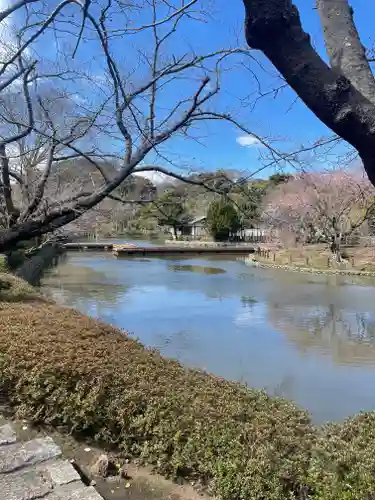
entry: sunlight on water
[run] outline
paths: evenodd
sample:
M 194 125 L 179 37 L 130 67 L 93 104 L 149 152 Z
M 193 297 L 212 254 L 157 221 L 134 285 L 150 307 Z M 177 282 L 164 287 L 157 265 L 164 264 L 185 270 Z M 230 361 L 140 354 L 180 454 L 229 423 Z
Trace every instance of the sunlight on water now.
M 179 359 L 184 364 L 205 369 L 227 378 L 241 381 L 275 394 L 292 399 L 310 411 L 317 422 L 342 419 L 361 410 L 375 409 L 375 323 L 374 306 L 375 284 L 373 280 L 338 276 L 316 276 L 249 268 L 239 260 L 222 257 L 206 258 L 180 258 L 115 259 L 107 254 L 90 254 L 72 254 L 45 282 L 46 289 L 57 299 L 78 309 L 122 328 L 138 338 L 147 345 L 160 349 L 163 354 Z

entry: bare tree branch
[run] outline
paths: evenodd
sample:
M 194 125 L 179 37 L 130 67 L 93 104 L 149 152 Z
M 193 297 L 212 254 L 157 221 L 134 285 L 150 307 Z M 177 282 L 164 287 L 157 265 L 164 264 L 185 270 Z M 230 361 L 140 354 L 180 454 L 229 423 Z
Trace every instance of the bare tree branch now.
M 147 24 L 132 28 L 126 28 L 126 32 L 130 33 L 138 33 L 145 30 L 152 28 L 153 29 L 156 27 L 160 26 L 169 22 L 178 16 L 185 13 L 191 7 L 199 1 L 197 0 L 192 0 L 178 9 L 176 9 L 168 16 L 163 19 L 159 20 L 154 20 L 151 24 Z M 112 33 L 116 33 L 117 31 L 124 32 L 122 28 L 121 30 L 113 30 Z
M 23 213 L 21 214 L 20 221 L 21 222 L 27 219 L 33 214 L 40 204 L 42 200 L 47 182 L 50 175 L 53 162 L 53 158 L 55 150 L 57 144 L 53 143 L 52 144 L 49 151 L 45 168 L 41 179 L 37 187 L 34 197 L 31 202 Z
M 30 134 L 33 128 L 34 122 L 33 106 L 32 103 L 28 85 L 28 76 L 34 68 L 34 64 L 28 68 L 28 69 L 24 71 L 22 84 L 23 92 L 25 98 L 27 110 L 27 123 L 24 130 L 12 136 L 5 138 L 0 141 L 0 145 L 5 145 L 10 144 L 18 141 Z M 23 68 L 22 63 L 20 63 L 21 69 Z
M 81 7 L 81 5 L 78 0 L 63 0 L 53 11 L 49 17 L 44 21 L 39 29 L 34 33 L 30 37 L 26 42 L 21 45 L 18 49 L 2 66 L 0 70 L 0 76 L 2 76 L 5 72 L 14 62 L 18 60 L 28 47 L 47 29 L 49 25 L 51 25 L 58 15 L 64 8 L 70 4 L 75 4 Z M 24 0 L 23 4 L 28 3 Z
M 17 2 L 5 9 L 0 12 L 0 23 L 4 20 L 9 16 L 19 9 L 29 4 L 38 2 L 40 0 L 20 0 Z

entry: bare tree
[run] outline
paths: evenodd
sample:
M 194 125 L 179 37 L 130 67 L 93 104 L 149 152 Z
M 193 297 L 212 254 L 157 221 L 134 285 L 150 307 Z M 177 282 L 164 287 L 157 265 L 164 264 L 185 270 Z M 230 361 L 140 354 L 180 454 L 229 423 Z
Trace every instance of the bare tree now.
M 0 155 L 2 230 L 0 234 L 0 251 L 7 251 L 18 242 L 52 232 L 74 221 L 109 197 L 134 173 L 156 171 L 190 183 L 204 186 L 204 181 L 194 180 L 171 164 L 164 145 L 173 139 L 197 139 L 196 132 L 202 122 L 225 121 L 247 133 L 252 133 L 226 112 L 217 109 L 221 73 L 229 68 L 228 61 L 233 57 L 246 57 L 247 52 L 237 47 L 219 47 L 206 54 L 196 53 L 190 45 L 175 47 L 173 41 L 184 24 L 190 24 L 190 29 L 204 18 L 204 13 L 197 9 L 198 0 L 184 1 L 145 0 L 139 4 L 125 4 L 119 0 L 102 0 L 93 5 L 75 0 L 63 0 L 54 9 L 40 1 L 23 1 L 0 14 L 0 26 L 18 11 L 22 12 L 16 33 L 14 46 L 5 48 L 6 58 L 0 65 L 0 78 L 4 77 L 0 98 L 3 103 L 0 109 Z M 97 175 L 90 174 L 91 183 L 65 184 L 58 194 L 51 197 L 51 186 L 64 176 L 57 175 L 62 164 L 78 158 L 83 159 Z M 57 58 L 48 65 L 39 63 L 37 55 L 41 35 L 56 44 Z M 56 113 L 56 96 L 60 93 L 69 98 L 73 110 L 66 113 L 62 124 L 61 113 Z M 35 149 L 39 154 L 32 161 L 26 177 L 33 176 L 33 188 L 19 174 L 26 157 L 29 163 Z M 21 112 L 9 112 L 9 96 L 14 96 L 14 85 L 22 102 Z M 93 49 L 93 63 L 78 60 L 84 42 Z M 53 99 L 46 98 L 42 91 L 45 82 L 53 82 Z M 148 23 L 137 25 L 137 14 L 141 8 L 150 16 Z M 116 166 L 110 177 L 103 166 L 104 160 Z M 16 199 L 16 184 L 20 184 L 21 206 Z M 129 57 L 124 57 L 124 48 L 129 52 Z M 167 167 L 160 167 L 161 160 Z
M 246 12 L 246 38 L 250 47 L 262 51 L 277 69 L 288 84 L 317 117 L 335 133 L 354 147 L 358 152 L 371 182 L 375 185 L 375 81 L 365 49 L 361 42 L 354 20 L 354 12 L 348 0 L 317 0 L 317 8 L 319 13 L 329 60 L 329 65 L 322 59 L 312 45 L 309 34 L 303 30 L 298 9 L 290 0 L 243 0 Z

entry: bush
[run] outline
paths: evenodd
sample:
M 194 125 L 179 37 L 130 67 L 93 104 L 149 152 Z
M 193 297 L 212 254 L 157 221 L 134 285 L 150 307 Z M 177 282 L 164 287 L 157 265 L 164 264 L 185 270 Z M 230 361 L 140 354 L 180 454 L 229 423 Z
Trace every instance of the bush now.
M 5 302 L 10 301 L 17 301 L 34 300 L 40 297 L 39 296 L 35 289 L 23 280 L 15 276 L 8 273 L 0 272 L 0 300 Z
M 211 492 L 225 500 L 351 500 L 374 499 L 375 485 L 375 413 L 361 414 L 343 423 L 316 428 L 311 425 L 307 414 L 282 398 L 271 398 L 264 393 L 196 370 L 185 369 L 176 361 L 166 359 L 154 350 L 146 349 L 139 343 L 114 328 L 75 312 L 49 303 L 0 303 L 0 386 L 6 390 L 19 418 L 27 418 L 34 422 L 60 426 L 77 435 L 91 437 L 118 448 L 125 457 L 139 457 L 141 462 L 151 464 L 160 472 L 169 477 L 184 477 L 201 483 Z
M 139 457 L 142 462 L 154 465 L 159 472 L 171 477 L 182 476 L 203 483 L 209 490 L 225 499 L 275 499 L 296 498 L 304 483 L 310 456 L 312 429 L 306 413 L 282 399 L 268 397 L 265 393 L 217 378 L 199 371 L 184 369 L 178 362 L 166 359 L 110 327 L 80 314 L 49 304 L 0 304 L 0 383 L 8 388 L 10 398 L 17 411 L 18 417 L 63 427 L 72 432 L 85 435 L 117 446 L 125 456 Z
M 360 500 L 364 499 L 373 500 L 375 496 L 375 413 L 370 411 L 348 419 L 344 423 L 330 424 L 321 428 L 312 456 L 309 473 L 309 483 L 314 494 L 313 498 L 319 500 Z

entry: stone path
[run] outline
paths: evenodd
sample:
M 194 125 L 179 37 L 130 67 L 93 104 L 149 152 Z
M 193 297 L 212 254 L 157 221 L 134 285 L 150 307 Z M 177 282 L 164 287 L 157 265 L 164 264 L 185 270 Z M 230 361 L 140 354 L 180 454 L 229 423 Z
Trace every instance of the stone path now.
M 42 437 L 23 442 L 17 441 L 17 433 L 10 423 L 0 426 L 0 500 L 34 500 L 38 499 L 53 500 L 103 500 L 93 486 L 85 486 L 82 482 L 80 477 L 70 462 L 62 457 L 61 450 L 50 437 Z

